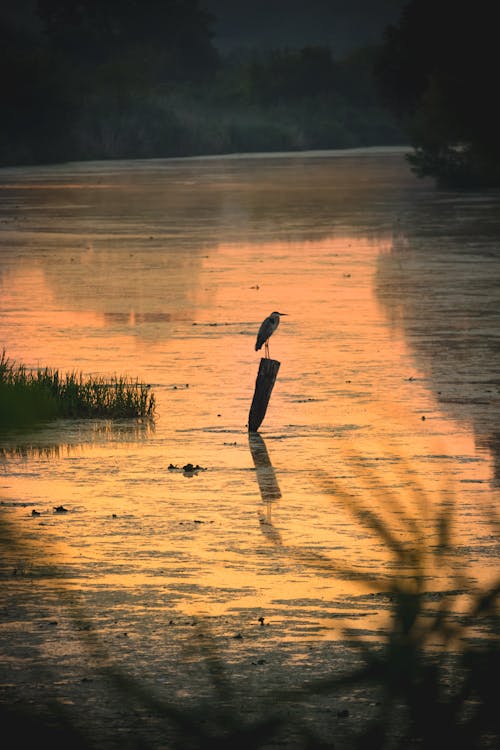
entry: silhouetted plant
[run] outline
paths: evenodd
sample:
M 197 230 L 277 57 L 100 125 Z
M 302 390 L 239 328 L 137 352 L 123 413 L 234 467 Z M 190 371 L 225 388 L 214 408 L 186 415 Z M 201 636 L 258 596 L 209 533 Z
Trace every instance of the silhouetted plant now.
M 497 701 L 497 679 L 500 663 L 498 646 L 500 582 L 483 590 L 469 591 L 463 572 L 453 559 L 452 511 L 449 506 L 435 511 L 433 534 L 426 532 L 418 515 L 426 500 L 416 482 L 412 485 L 415 515 L 405 514 L 406 527 L 412 532 L 402 541 L 385 517 L 386 508 L 400 517 L 404 511 L 400 497 L 359 461 L 367 487 L 355 492 L 338 480 L 325 481 L 323 490 L 352 513 L 359 523 L 390 550 L 394 563 L 387 576 L 374 569 L 354 570 L 341 559 L 285 545 L 280 534 L 267 535 L 283 557 L 295 558 L 321 572 L 350 579 L 356 578 L 383 593 L 390 606 L 390 626 L 372 643 L 349 629 L 344 637 L 362 658 L 358 667 L 338 673 L 333 664 L 327 677 L 300 685 L 263 692 L 264 697 L 256 718 L 247 717 L 245 707 L 235 702 L 230 668 L 210 638 L 209 627 L 198 635 L 199 670 L 207 672 L 212 686 L 210 697 L 193 694 L 188 706 L 159 694 L 152 688 L 130 677 L 113 662 L 70 590 L 61 593 L 61 600 L 80 631 L 89 660 L 99 664 L 108 689 L 107 700 L 119 704 L 126 728 L 120 735 L 121 746 L 130 750 L 163 747 L 175 750 L 233 749 L 258 750 L 275 746 L 317 750 L 331 746 L 351 750 L 444 750 L 492 750 L 498 746 L 500 731 Z M 22 713 L 20 705 L 6 712 L 4 727 L 20 721 L 22 729 L 32 726 L 50 739 L 61 738 L 79 748 L 107 748 L 107 742 L 98 723 L 87 727 L 87 734 L 71 726 L 66 709 L 59 704 L 50 715 Z M 307 725 L 307 712 L 318 696 L 331 705 L 362 688 L 368 688 L 374 709 L 370 718 L 341 728 L 332 721 L 326 738 L 321 729 Z M 451 571 L 451 588 L 439 592 L 427 590 L 426 583 L 431 560 Z M 6 525 L 2 535 L 7 544 L 16 548 L 15 534 Z M 468 609 L 461 614 L 454 602 L 466 593 L 469 599 Z M 131 729 L 127 722 L 133 716 L 145 718 Z M 154 725 L 156 731 L 149 736 L 143 729 Z M 384 512 L 373 510 L 379 500 Z M 406 476 L 416 478 L 409 468 Z
M 108 379 L 73 373 L 61 375 L 58 370 L 45 369 L 29 370 L 23 365 L 9 360 L 4 350 L 0 357 L 0 425 L 5 426 L 25 425 L 57 418 L 152 418 L 156 409 L 155 396 L 150 391 L 150 386 L 135 380 L 117 376 Z
M 362 500 L 351 490 L 334 481 L 328 481 L 326 488 L 331 497 L 346 508 L 391 551 L 401 572 L 391 575 L 387 592 L 391 602 L 391 626 L 381 644 L 374 647 L 349 630 L 346 634 L 363 655 L 364 666 L 356 672 L 339 678 L 334 675 L 304 689 L 308 692 L 335 693 L 339 688 L 364 684 L 376 688 L 380 706 L 377 717 L 352 734 L 352 748 L 397 748 L 403 750 L 413 745 L 430 750 L 447 747 L 463 750 L 494 747 L 500 736 L 500 719 L 496 705 L 497 677 L 500 661 L 499 641 L 500 627 L 499 605 L 500 580 L 485 590 L 470 591 L 463 571 L 453 562 L 452 511 L 445 507 L 436 514 L 434 540 L 426 534 L 419 519 L 406 514 L 406 525 L 411 534 L 406 542 L 401 542 L 383 517 L 372 509 L 369 497 Z M 385 582 L 370 570 L 354 573 L 339 561 L 322 556 L 305 554 L 311 564 L 351 578 L 356 577 L 380 588 Z M 394 492 L 383 486 L 376 475 L 364 469 L 366 483 L 371 486 L 371 495 L 399 516 L 405 514 Z M 450 572 L 452 585 L 447 592 L 435 592 L 425 589 L 431 560 Z M 468 610 L 461 614 L 453 606 L 455 599 L 465 594 L 469 597 Z M 413 484 L 414 509 L 423 508 L 421 487 Z M 498 528 L 498 518 L 491 518 L 492 525 Z M 406 476 L 411 477 L 413 473 L 409 468 Z M 304 558 L 303 552 L 294 552 Z
M 375 66 L 381 97 L 388 107 L 399 116 L 414 149 L 410 162 L 414 171 L 420 176 L 433 176 L 440 183 L 455 187 L 499 186 L 500 182 L 498 132 L 499 120 L 493 94 L 497 61 L 497 33 L 492 4 L 485 0 L 478 0 L 473 8 L 465 5 L 458 6 L 451 0 L 441 0 L 437 3 L 426 0 L 409 0 L 403 9 L 398 24 L 388 27 Z M 474 54 L 466 53 L 474 47 Z

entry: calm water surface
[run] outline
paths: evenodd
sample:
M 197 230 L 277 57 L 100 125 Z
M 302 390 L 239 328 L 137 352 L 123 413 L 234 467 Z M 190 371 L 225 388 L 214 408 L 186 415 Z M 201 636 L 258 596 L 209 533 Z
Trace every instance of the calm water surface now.
M 27 364 L 102 375 L 125 374 L 150 382 L 159 402 L 155 425 L 99 422 L 56 423 L 32 434 L 1 437 L 0 487 L 3 519 L 24 546 L 4 558 L 4 573 L 23 572 L 27 588 L 34 578 L 47 606 L 61 607 L 61 591 L 69 593 L 103 634 L 119 619 L 121 629 L 139 631 L 153 647 L 166 622 L 192 622 L 245 634 L 262 615 L 278 639 L 303 642 L 310 638 L 340 638 L 346 629 L 369 634 L 387 625 L 387 596 L 395 577 L 411 582 L 416 568 L 398 554 L 398 545 L 415 551 L 428 592 L 457 591 L 456 608 L 477 585 L 490 583 L 498 570 L 498 546 L 491 519 L 499 488 L 500 193 L 463 194 L 440 191 L 411 175 L 401 153 L 346 153 L 81 164 L 0 170 L 0 344 L 11 358 Z M 261 353 L 253 350 L 261 320 L 275 309 L 288 313 L 270 342 L 271 355 L 282 363 L 261 434 L 249 438 L 246 425 Z M 444 519 L 450 524 L 451 547 L 438 555 Z M 179 468 L 190 462 L 205 469 L 190 477 Z M 63 504 L 69 512 L 55 515 L 54 507 Z

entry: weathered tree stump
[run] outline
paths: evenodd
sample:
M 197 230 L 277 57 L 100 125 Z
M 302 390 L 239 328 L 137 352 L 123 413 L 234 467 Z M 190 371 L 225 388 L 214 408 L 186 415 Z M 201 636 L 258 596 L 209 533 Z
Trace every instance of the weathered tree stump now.
M 256 432 L 259 428 L 265 416 L 273 387 L 275 382 L 280 365 L 279 361 L 268 358 L 261 358 L 253 399 L 249 414 L 248 427 L 248 432 Z

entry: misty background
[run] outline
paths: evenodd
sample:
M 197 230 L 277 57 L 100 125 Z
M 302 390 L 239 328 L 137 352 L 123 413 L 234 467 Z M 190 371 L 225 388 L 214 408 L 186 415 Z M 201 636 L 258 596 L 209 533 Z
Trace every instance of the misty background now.
M 236 152 L 336 148 L 402 142 L 402 135 L 393 118 L 379 106 L 372 86 L 370 45 L 379 38 L 386 24 L 397 19 L 402 1 L 386 0 L 371 2 L 272 0 L 243 3 L 226 0 L 203 0 L 199 2 L 88 2 L 84 3 L 20 0 L 4 3 L 2 10 L 3 66 L 9 80 L 6 93 L 10 113 L 2 127 L 1 163 L 8 164 L 75 159 L 127 158 Z M 113 44 L 117 39 L 104 31 L 129 10 L 136 38 L 130 34 L 122 46 Z M 99 18 L 99 5 L 110 11 Z M 172 26 L 178 27 L 175 34 L 168 34 Z M 87 11 L 77 13 L 78 5 Z
M 143 158 L 251 152 L 293 151 L 410 144 L 415 149 L 409 161 L 417 174 L 457 185 L 500 184 L 500 153 L 497 141 L 499 122 L 494 91 L 498 60 L 493 5 L 485 0 L 458 5 L 451 0 L 309 0 L 254 0 L 253 4 L 224 0 L 19 0 L 6 0 L 0 11 L 0 65 L 3 83 L 3 117 L 0 123 L 0 166 L 73 160 Z

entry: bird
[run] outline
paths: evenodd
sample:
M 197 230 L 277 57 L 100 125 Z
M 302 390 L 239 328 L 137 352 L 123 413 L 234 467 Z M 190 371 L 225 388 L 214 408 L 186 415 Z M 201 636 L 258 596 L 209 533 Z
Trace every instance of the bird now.
M 264 344 L 266 358 L 270 358 L 269 351 L 269 346 L 268 342 L 270 337 L 277 328 L 280 322 L 280 316 L 287 315 L 287 313 L 282 313 L 274 311 L 262 322 L 257 337 L 255 347 L 255 351 L 258 351 Z

